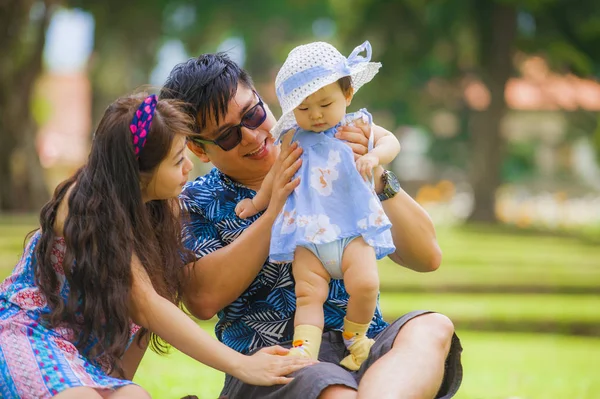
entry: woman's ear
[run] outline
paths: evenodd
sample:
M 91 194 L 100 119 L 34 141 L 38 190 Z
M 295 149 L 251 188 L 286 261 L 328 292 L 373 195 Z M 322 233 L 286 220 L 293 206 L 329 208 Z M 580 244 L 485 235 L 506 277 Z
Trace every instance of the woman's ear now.
M 187 141 L 187 146 L 190 151 L 194 153 L 199 160 L 204 163 L 208 163 L 211 161 L 210 160 L 204 148 L 200 145 L 196 143 L 191 140 Z
M 345 95 L 346 99 L 346 106 L 349 106 L 351 103 L 353 97 L 354 91 L 352 87 L 350 87 Z

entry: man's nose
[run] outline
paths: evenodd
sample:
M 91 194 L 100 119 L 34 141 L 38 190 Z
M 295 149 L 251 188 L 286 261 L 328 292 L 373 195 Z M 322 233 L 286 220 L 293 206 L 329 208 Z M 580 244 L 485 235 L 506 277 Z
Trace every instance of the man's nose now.
M 241 141 L 242 145 L 245 145 L 255 143 L 257 140 L 258 134 L 258 130 L 249 129 L 249 128 L 243 126 L 241 127 L 242 137 Z

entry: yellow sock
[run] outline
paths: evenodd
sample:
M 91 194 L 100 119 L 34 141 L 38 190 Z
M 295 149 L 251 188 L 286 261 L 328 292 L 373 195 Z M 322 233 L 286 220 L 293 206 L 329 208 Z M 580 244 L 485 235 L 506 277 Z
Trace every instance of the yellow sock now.
M 339 363 L 350 370 L 358 370 L 360 366 L 368 356 L 371 347 L 375 341 L 367 337 L 366 333 L 369 327 L 370 323 L 364 324 L 355 323 L 344 317 L 344 330 L 342 334 L 346 346 L 351 353 Z
M 312 325 L 299 325 L 295 327 L 292 346 L 288 355 L 290 356 L 294 356 L 310 358 L 317 361 L 320 348 L 322 336 L 322 329 Z

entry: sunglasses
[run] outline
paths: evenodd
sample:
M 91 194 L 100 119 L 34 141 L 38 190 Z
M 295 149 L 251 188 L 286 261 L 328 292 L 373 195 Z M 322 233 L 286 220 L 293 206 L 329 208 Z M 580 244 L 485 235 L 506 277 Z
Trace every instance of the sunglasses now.
M 257 104 L 244 113 L 239 124 L 228 128 L 217 138 L 214 140 L 210 140 L 200 139 L 195 137 L 190 139 L 194 142 L 206 144 L 215 144 L 225 151 L 230 151 L 240 143 L 242 139 L 242 133 L 241 128 L 244 127 L 253 130 L 259 127 L 265 120 L 267 116 L 262 99 L 254 89 L 253 92 L 259 100 Z

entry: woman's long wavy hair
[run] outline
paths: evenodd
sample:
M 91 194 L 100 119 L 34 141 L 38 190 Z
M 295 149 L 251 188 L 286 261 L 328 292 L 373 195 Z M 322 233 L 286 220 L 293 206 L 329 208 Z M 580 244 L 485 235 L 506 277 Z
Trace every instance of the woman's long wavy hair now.
M 128 306 L 132 282 L 131 262 L 133 253 L 137 255 L 150 277 L 155 290 L 161 295 L 177 305 L 181 304 L 183 263 L 192 259 L 182 246 L 180 216 L 177 198 L 150 201 L 145 203 L 142 199 L 141 184 L 150 180 L 153 173 L 169 153 L 174 137 L 180 134 L 191 135 L 192 122 L 177 103 L 170 100 L 160 100 L 157 105 L 147 140 L 138 160 L 135 156 L 129 125 L 135 112 L 144 98 L 138 95 L 119 99 L 108 107 L 94 135 L 88 162 L 70 178 L 57 187 L 52 198 L 41 210 L 40 219 L 41 235 L 36 250 L 36 282 L 46 297 L 51 311 L 44 319 L 51 327 L 62 326 L 73 328 L 77 335 L 76 346 L 81 350 L 93 341 L 97 340 L 88 352 L 91 359 L 101 357 L 109 362 L 111 369 L 121 371 L 120 362 L 130 338 L 130 314 Z M 68 212 L 63 229 L 66 251 L 63 263 L 70 289 L 67 302 L 61 299 L 59 291 L 60 284 L 52 265 L 51 256 L 55 238 L 55 225 L 58 208 L 72 186 L 68 199 Z M 152 334 L 150 347 L 163 354 L 169 346 Z

